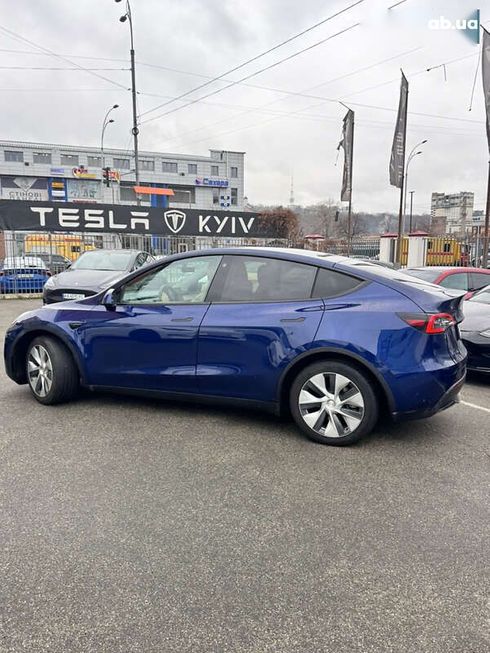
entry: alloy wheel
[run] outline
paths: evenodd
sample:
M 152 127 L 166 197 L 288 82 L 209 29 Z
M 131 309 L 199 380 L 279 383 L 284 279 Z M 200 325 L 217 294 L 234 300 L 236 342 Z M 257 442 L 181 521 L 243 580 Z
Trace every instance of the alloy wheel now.
M 48 351 L 41 345 L 35 345 L 29 352 L 27 365 L 28 371 L 28 378 L 30 387 L 35 394 L 40 397 L 45 397 L 50 392 L 53 381 L 53 366 Z
M 357 385 L 351 380 L 342 374 L 331 372 L 327 372 L 313 375 L 304 383 L 299 394 L 298 404 L 300 413 L 307 426 L 323 437 L 339 438 L 350 435 L 358 428 L 364 416 L 364 399 Z

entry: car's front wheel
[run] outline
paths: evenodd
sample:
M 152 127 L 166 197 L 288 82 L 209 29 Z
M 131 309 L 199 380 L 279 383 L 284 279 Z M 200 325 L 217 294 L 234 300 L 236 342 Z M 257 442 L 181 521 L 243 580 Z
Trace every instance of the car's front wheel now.
M 29 345 L 26 358 L 27 377 L 30 388 L 36 400 L 43 404 L 50 405 L 69 401 L 76 395 L 79 387 L 79 374 L 72 356 L 60 342 L 53 338 L 45 336 L 41 336 L 34 339 Z
M 341 362 L 324 360 L 310 365 L 302 370 L 292 383 L 290 394 L 290 409 L 295 422 L 310 439 L 324 444 L 337 445 L 346 445 L 354 443 L 373 429 L 378 417 L 378 401 L 369 381 L 357 368 Z

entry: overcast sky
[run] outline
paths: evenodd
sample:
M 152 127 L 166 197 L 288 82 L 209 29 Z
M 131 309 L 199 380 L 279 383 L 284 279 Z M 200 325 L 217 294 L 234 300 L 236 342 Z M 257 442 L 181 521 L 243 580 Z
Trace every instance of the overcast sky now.
M 251 203 L 288 204 L 292 173 L 296 203 L 309 204 L 330 198 L 339 201 L 343 155 L 335 166 L 344 108 L 339 99 L 356 111 L 353 209 L 397 212 L 398 190 L 389 186 L 388 169 L 402 67 L 410 83 L 407 151 L 424 138 L 429 140 L 410 167 L 408 188 L 415 191 L 415 212 L 428 212 L 431 191 L 475 191 L 475 208 L 484 209 L 488 154 L 480 69 L 477 76 L 472 112 L 469 107 L 479 50 L 460 30 L 430 30 L 429 21 L 442 16 L 453 20 L 468 17 L 479 6 L 465 0 L 408 0 L 388 11 L 397 0 L 367 0 L 256 61 L 181 100 L 154 111 L 149 110 L 208 81 L 352 4 L 356 0 L 132 0 L 137 67 L 138 109 L 141 119 L 141 149 L 206 155 L 209 148 L 246 151 L 245 190 Z M 120 105 L 106 134 L 107 147 L 131 148 L 131 99 L 128 66 L 129 26 L 118 21 L 125 8 L 111 0 L 0 0 L 2 29 L 1 34 L 0 102 L 2 139 L 98 146 L 104 113 L 114 102 Z M 184 108 L 184 104 L 251 74 L 321 41 L 325 42 L 248 80 Z M 30 70 L 35 67 L 72 68 L 73 64 L 43 53 L 37 46 L 53 51 L 86 68 L 110 68 L 93 72 L 109 81 L 83 70 Z M 482 2 L 481 22 L 490 19 Z M 179 107 L 183 108 L 154 120 L 143 122 Z M 344 34 L 326 39 L 349 27 Z

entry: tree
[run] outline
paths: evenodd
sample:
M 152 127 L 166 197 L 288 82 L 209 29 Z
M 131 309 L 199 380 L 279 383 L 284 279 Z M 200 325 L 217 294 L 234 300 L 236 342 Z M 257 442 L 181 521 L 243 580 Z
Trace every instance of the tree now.
M 282 238 L 287 239 L 293 242 L 298 242 L 302 236 L 297 214 L 290 209 L 283 207 L 278 207 L 261 211 L 260 216 L 267 222 L 269 226 L 272 224 L 272 229 L 275 233 L 277 238 Z

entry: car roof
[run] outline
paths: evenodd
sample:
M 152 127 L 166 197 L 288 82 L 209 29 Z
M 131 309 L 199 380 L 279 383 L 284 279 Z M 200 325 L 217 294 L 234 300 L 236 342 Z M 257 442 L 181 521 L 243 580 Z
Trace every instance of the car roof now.
M 102 252 L 106 253 L 110 253 L 121 252 L 121 251 L 130 253 L 137 254 L 144 251 L 144 250 L 128 248 L 119 248 L 115 249 L 105 248 L 98 248 L 90 250 L 86 250 L 79 255 L 81 255 L 87 253 L 97 252 L 98 253 Z
M 454 273 L 461 272 L 479 272 L 490 273 L 490 270 L 487 270 L 479 268 L 460 266 L 420 266 L 416 267 L 411 267 L 406 270 L 425 270 L 429 271 L 431 270 L 435 271 L 442 272 L 446 271 Z

